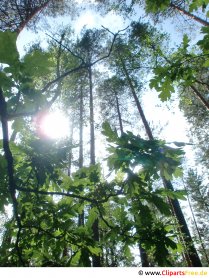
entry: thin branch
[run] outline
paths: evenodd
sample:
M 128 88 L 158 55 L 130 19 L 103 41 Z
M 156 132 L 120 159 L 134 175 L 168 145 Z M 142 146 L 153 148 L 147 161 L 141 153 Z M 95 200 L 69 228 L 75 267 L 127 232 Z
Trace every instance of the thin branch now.
M 121 32 L 125 31 L 128 27 L 124 28 L 125 29 L 120 30 L 116 33 L 115 34 L 110 31 L 109 29 L 102 26 L 103 28 L 112 34 L 113 34 L 113 39 L 109 50 L 107 54 L 104 56 L 96 60 L 89 64 L 82 60 L 82 62 L 76 67 L 67 71 L 64 73 L 58 76 L 53 80 L 47 83 L 40 91 L 40 93 L 44 93 L 47 90 L 54 84 L 61 81 L 67 76 L 73 73 L 77 72 L 82 69 L 88 68 L 105 59 L 109 57 L 113 49 L 113 46 L 117 37 Z M 7 118 L 10 120 L 14 118 L 20 117 L 24 117 L 31 116 L 38 112 L 38 109 L 37 111 L 29 112 L 22 112 L 14 114 L 10 114 Z M 52 105 L 56 100 L 59 97 L 60 93 L 59 91 L 56 91 L 55 95 L 53 97 L 50 101 L 47 102 L 46 107 L 46 108 L 50 108 Z M 79 58 L 79 56 L 76 57 Z
M 70 54 L 76 58 L 79 58 L 77 59 L 81 60 L 82 63 L 85 63 L 84 59 L 80 56 L 72 51 L 70 48 L 61 43 L 56 39 L 50 35 L 46 33 L 46 35 L 56 42 L 58 43 L 65 49 L 69 52 L 70 52 Z
M 62 192 L 50 192 L 39 190 L 37 190 L 26 188 L 21 187 L 17 186 L 16 189 L 23 192 L 34 193 L 44 195 L 50 195 L 65 196 L 79 199 L 93 203 L 97 203 L 97 201 L 93 199 L 74 194 Z
M 109 29 L 103 26 L 101 27 L 103 28 L 113 35 L 113 39 L 109 50 L 107 54 L 91 63 L 90 64 L 89 66 L 92 66 L 97 63 L 104 59 L 108 58 L 110 55 L 113 49 L 114 44 L 116 39 L 119 34 L 129 28 L 129 26 L 128 26 L 125 28 L 121 30 L 120 30 L 116 33 L 111 32 Z

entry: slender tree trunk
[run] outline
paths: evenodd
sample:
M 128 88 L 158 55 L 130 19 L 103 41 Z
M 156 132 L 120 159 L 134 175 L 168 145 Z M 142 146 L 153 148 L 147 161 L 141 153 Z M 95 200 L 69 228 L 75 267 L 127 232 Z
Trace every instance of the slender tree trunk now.
M 116 104 L 118 117 L 120 129 L 121 135 L 124 133 L 123 129 L 122 118 L 120 110 L 119 100 L 118 97 L 117 92 L 115 92 Z
M 91 165 L 95 165 L 95 144 L 94 125 L 94 113 L 93 94 L 93 90 L 92 73 L 92 69 L 90 66 L 88 69 L 89 76 L 89 80 L 90 98 L 90 163 Z M 93 239 L 97 242 L 99 242 L 99 221 L 97 218 L 92 225 L 93 233 Z M 101 265 L 100 256 L 94 255 L 92 256 L 93 260 L 93 267 L 101 267 Z
M 194 15 L 195 14 L 192 14 L 178 6 L 171 2 L 170 5 L 170 7 L 176 10 L 192 19 L 205 26 L 209 26 L 209 22 L 206 21 L 199 17 Z
M 73 157 L 72 148 L 73 142 L 74 126 L 74 113 L 72 113 L 71 121 L 70 134 L 70 139 L 69 141 L 70 149 L 68 157 L 68 176 L 71 176 L 72 161 Z
M 209 110 L 209 104 L 201 94 L 196 88 L 196 87 L 192 85 L 190 86 L 193 91 L 193 92 L 196 96 L 203 104 L 206 109 Z
M 92 73 L 92 69 L 90 66 L 88 69 L 89 77 L 89 81 L 90 99 L 90 163 L 91 165 L 95 165 L 95 143 L 94 126 L 94 112 L 93 95 L 93 90 Z
M 135 101 L 137 108 L 142 120 L 147 135 L 150 140 L 154 140 L 154 138 L 148 122 L 146 118 L 140 103 L 135 90 L 134 86 L 127 70 L 124 62 L 122 58 L 120 56 L 120 58 L 122 69 L 128 82 L 129 86 L 131 90 L 132 95 Z
M 79 168 L 80 170 L 83 166 L 83 104 L 84 106 L 83 101 L 83 88 L 81 84 L 80 93 L 80 106 L 79 111 L 80 109 L 79 114 Z
M 142 266 L 143 267 L 149 267 L 150 265 L 149 263 L 147 254 L 145 250 L 141 245 L 140 242 L 138 243 L 140 255 Z M 120 132 L 122 136 L 123 133 L 123 124 L 121 114 L 117 93 L 115 93 L 116 98 L 116 102 L 118 118 L 120 127 Z
M 202 265 L 200 259 L 193 243 L 193 241 L 186 222 L 183 214 L 178 200 L 176 199 L 170 199 L 169 197 L 169 202 L 171 203 L 173 212 L 177 219 L 180 227 L 181 232 L 185 242 L 187 249 L 188 256 L 192 264 L 192 266 L 197 267 L 201 267 Z M 126 77 L 130 87 L 132 94 L 134 98 L 140 115 L 146 131 L 147 135 L 150 140 L 154 140 L 154 138 L 151 130 L 145 116 L 135 91 L 135 89 L 131 79 L 125 65 L 124 61 L 121 58 L 121 63 L 123 71 Z M 172 183 L 165 178 L 161 172 L 161 177 L 165 188 L 174 191 L 174 189 Z
M 207 254 L 207 252 L 204 245 L 201 234 L 199 230 L 195 216 L 193 210 L 190 200 L 190 198 L 185 185 L 184 183 L 184 188 L 186 192 L 187 196 L 187 198 L 190 210 L 192 215 L 193 221 L 195 225 L 196 230 L 198 235 L 200 244 L 206 260 L 209 266 L 209 258 Z
M 80 88 L 80 98 L 79 119 L 79 168 L 80 170 L 83 166 L 83 87 L 81 83 Z M 84 224 L 84 210 L 79 214 L 78 219 L 78 224 L 79 226 L 83 226 Z

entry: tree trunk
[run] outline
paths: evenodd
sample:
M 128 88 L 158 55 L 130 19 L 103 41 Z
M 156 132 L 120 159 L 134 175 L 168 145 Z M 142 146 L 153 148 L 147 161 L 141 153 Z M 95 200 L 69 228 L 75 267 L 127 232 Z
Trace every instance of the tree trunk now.
M 141 245 L 140 242 L 138 243 L 140 255 L 142 266 L 143 267 L 149 267 L 150 265 L 148 259 L 148 257 L 145 250 Z M 120 109 L 118 97 L 116 92 L 115 94 L 116 98 L 116 102 L 118 118 L 120 127 L 120 132 L 122 136 L 123 133 L 123 125 Z
M 18 33 L 19 36 L 20 33 L 32 18 L 40 12 L 45 8 L 46 8 L 50 1 L 51 0 L 49 0 L 47 1 L 39 7 L 36 7 L 30 14 L 26 16 L 25 20 L 22 22 L 21 23 L 17 29 L 16 28 L 16 32 Z
M 90 99 L 90 165 L 95 165 L 95 144 L 94 125 L 94 113 L 93 94 L 93 90 L 92 73 L 92 69 L 90 66 L 88 69 L 89 77 L 89 81 Z M 93 237 L 94 241 L 99 242 L 99 223 L 98 219 L 96 219 L 93 224 L 92 227 L 93 233 Z M 100 256 L 94 255 L 92 256 L 93 260 L 93 267 L 101 267 L 101 265 Z
M 147 121 L 142 108 L 136 93 L 134 86 L 127 70 L 124 62 L 121 57 L 120 58 L 122 69 L 125 75 L 128 82 L 129 86 L 131 90 L 132 95 L 135 101 L 137 108 L 142 120 L 143 124 L 145 128 L 146 133 L 149 139 L 150 140 L 154 140 L 154 138 L 148 122 L 149 121 Z
M 206 21 L 201 18 L 194 15 L 185 10 L 180 7 L 176 5 L 171 2 L 170 5 L 170 7 L 176 10 L 192 19 L 205 26 L 209 26 L 209 22 Z
M 83 88 L 81 84 L 80 91 L 80 101 L 79 122 L 79 168 L 80 170 L 83 166 Z
M 198 235 L 199 240 L 202 250 L 202 251 L 204 254 L 206 261 L 208 264 L 209 266 L 209 258 L 207 254 L 207 252 L 204 245 L 200 231 L 198 227 L 197 223 L 193 210 L 190 200 L 190 198 L 185 185 L 184 183 L 184 188 L 186 192 L 187 196 L 187 198 L 190 210 L 192 215 L 193 221 L 195 225 L 196 230 Z
M 171 203 L 173 212 L 175 216 L 177 219 L 183 237 L 187 248 L 187 253 L 193 267 L 201 267 L 202 265 L 200 259 L 196 250 L 186 222 L 183 214 L 178 200 L 176 199 L 170 199 L 169 197 L 169 202 Z M 125 65 L 124 61 L 121 58 L 121 63 L 123 71 L 126 77 L 130 87 L 133 96 L 143 123 L 149 140 L 154 140 L 154 138 L 151 130 L 145 116 L 135 91 L 135 89 L 131 79 Z M 161 177 L 165 188 L 174 191 L 174 190 L 173 186 L 171 182 L 165 179 L 165 178 L 161 173 Z
M 190 86 L 193 91 L 193 92 L 197 98 L 201 101 L 206 109 L 209 110 L 209 104 L 201 94 L 196 88 L 197 87 L 195 87 L 192 85 Z
M 73 157 L 72 150 L 73 139 L 74 127 L 74 113 L 72 113 L 71 123 L 70 134 L 70 139 L 69 141 L 70 149 L 68 157 L 68 176 L 71 176 L 72 161 Z
M 92 68 L 90 66 L 88 69 L 89 77 L 89 81 L 90 99 L 90 163 L 91 165 L 95 165 L 95 143 L 94 126 L 94 115 L 93 92 L 92 72 Z
M 171 203 L 173 212 L 177 219 L 182 236 L 186 246 L 186 250 L 189 260 L 190 260 L 193 267 L 202 267 L 202 263 L 201 262 L 198 254 L 195 247 L 189 230 L 185 219 L 178 200 L 176 199 L 169 199 L 170 203 Z M 165 179 L 161 173 L 161 177 L 163 181 L 164 187 L 169 190 L 174 191 L 174 190 L 173 186 L 171 182 Z
M 80 88 L 80 100 L 79 117 L 79 168 L 80 170 L 83 166 L 83 87 L 81 83 Z M 78 219 L 78 224 L 79 226 L 83 226 L 84 224 L 84 210 L 79 214 Z
M 150 264 L 149 263 L 147 254 L 145 250 L 141 245 L 139 242 L 140 259 L 141 258 L 142 267 L 150 267 Z
M 121 114 L 120 109 L 119 101 L 117 93 L 115 91 L 116 104 L 118 117 L 120 129 L 121 135 L 122 135 L 124 131 L 123 132 L 123 127 Z

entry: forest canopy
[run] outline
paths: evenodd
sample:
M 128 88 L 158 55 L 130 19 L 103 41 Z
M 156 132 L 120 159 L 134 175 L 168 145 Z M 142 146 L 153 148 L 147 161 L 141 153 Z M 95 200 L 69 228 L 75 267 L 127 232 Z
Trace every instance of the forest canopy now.
M 0 10 L 0 118 L 1 122 L 0 141 L 0 267 L 78 267 L 177 266 L 203 267 L 209 265 L 209 226 L 207 214 L 209 210 L 208 172 L 209 152 L 209 74 L 209 22 L 208 1 L 116 0 L 79 1 L 69 0 L 8 0 L 2 2 Z M 165 136 L 165 120 L 175 122 L 171 135 Z M 185 122 L 184 136 L 185 140 L 181 140 L 180 120 Z M 24 44 L 27 35 L 32 38 L 30 44 Z M 164 31 L 169 24 L 170 31 Z

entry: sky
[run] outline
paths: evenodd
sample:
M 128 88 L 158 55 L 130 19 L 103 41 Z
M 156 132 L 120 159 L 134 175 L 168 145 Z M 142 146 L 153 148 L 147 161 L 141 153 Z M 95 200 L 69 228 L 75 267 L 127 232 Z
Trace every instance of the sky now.
M 151 125 L 155 126 L 159 125 L 163 127 L 160 133 L 159 137 L 170 142 L 173 141 L 188 142 L 187 134 L 188 126 L 185 119 L 180 110 L 179 112 L 177 101 L 171 106 L 166 103 L 161 102 L 158 97 L 157 92 L 148 88 L 144 93 L 141 101 L 146 116 Z M 96 12 L 90 9 L 85 4 L 85 8 L 79 17 L 75 18 L 74 22 L 72 22 L 76 33 L 79 33 L 84 26 L 91 28 L 100 28 L 103 26 L 109 29 L 113 32 L 116 32 L 128 26 L 128 22 L 124 22 L 124 19 L 119 15 L 111 12 L 107 15 L 100 15 Z M 21 56 L 25 54 L 25 47 L 29 45 L 33 42 L 42 41 L 41 45 L 46 47 L 46 33 L 45 28 L 40 21 L 41 32 L 35 33 L 30 30 L 24 29 L 18 37 L 17 46 Z M 58 26 L 64 26 L 69 24 L 69 16 L 63 16 L 56 19 L 52 18 L 48 19 L 48 25 L 51 26 L 51 31 L 55 31 Z M 172 24 L 168 22 L 168 23 L 161 26 L 172 34 L 171 41 L 175 41 L 175 43 L 180 43 L 182 39 L 182 33 L 175 30 Z M 143 14 L 138 10 L 138 14 L 133 17 L 136 19 Z M 82 0 L 77 0 L 77 2 L 82 2 Z

